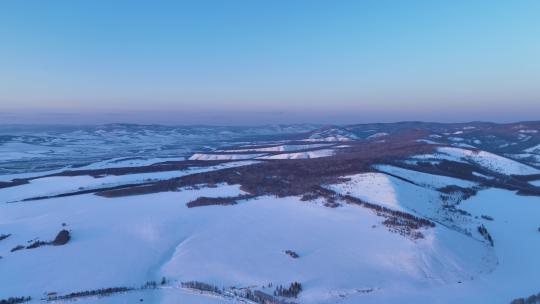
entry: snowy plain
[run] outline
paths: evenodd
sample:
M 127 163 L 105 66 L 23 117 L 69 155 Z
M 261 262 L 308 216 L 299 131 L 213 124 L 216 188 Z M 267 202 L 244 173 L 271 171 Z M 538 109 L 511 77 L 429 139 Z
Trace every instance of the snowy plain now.
M 1 230 L 18 232 L 0 243 L 0 251 L 4 255 L 3 270 L 11 276 L 1 276 L 1 286 L 11 286 L 0 291 L 0 298 L 16 294 L 32 295 L 36 299 L 48 292 L 63 293 L 114 286 L 139 286 L 150 280 L 158 280 L 163 276 L 176 283 L 191 280 L 197 280 L 221 286 L 263 286 L 269 283 L 284 284 L 296 280 L 305 282 L 305 290 L 298 300 L 302 303 L 326 303 L 341 298 L 345 300 L 375 302 L 394 294 L 408 293 L 465 280 L 483 270 L 482 258 L 490 252 L 484 245 L 455 232 L 442 227 L 426 232 L 427 238 L 415 242 L 390 232 L 380 225 L 381 219 L 369 210 L 354 206 L 331 209 L 318 204 L 302 202 L 295 197 L 280 199 L 265 197 L 240 203 L 235 206 L 218 206 L 189 209 L 184 203 L 203 194 L 207 196 L 232 196 L 243 193 L 235 186 L 222 185 L 217 188 L 207 188 L 110 199 L 89 195 L 50 199 L 41 201 L 3 205 L 0 215 Z M 29 249 L 10 253 L 8 249 L 36 238 L 43 240 L 51 239 L 60 228 L 63 222 L 72 231 L 73 239 L 67 246 Z M 151 291 L 143 296 L 146 300 L 166 303 L 178 295 L 171 290 Z M 293 259 L 285 254 L 284 250 L 295 250 L 302 258 Z M 461 244 L 460 250 L 452 249 L 453 242 Z M 359 291 L 373 289 L 367 294 Z

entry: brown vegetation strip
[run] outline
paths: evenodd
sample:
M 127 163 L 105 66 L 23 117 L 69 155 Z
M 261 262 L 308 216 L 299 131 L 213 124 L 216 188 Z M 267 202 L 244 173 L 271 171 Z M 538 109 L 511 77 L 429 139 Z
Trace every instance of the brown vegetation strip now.
M 209 167 L 224 163 L 230 162 L 232 161 L 193 161 L 188 160 L 184 161 L 171 161 L 144 166 L 134 167 L 103 168 L 99 169 L 68 170 L 57 173 L 38 176 L 27 178 L 17 179 L 7 182 L 0 182 L 0 189 L 26 184 L 33 180 L 46 177 L 65 176 L 82 176 L 86 175 L 94 177 L 100 177 L 110 175 L 124 175 L 144 173 L 152 173 L 159 172 L 183 170 L 195 167 Z
M 188 208 L 216 205 L 233 205 L 237 204 L 239 200 L 243 200 L 250 199 L 256 197 L 253 195 L 238 195 L 240 196 L 228 197 L 200 197 L 194 200 L 189 202 L 186 204 Z

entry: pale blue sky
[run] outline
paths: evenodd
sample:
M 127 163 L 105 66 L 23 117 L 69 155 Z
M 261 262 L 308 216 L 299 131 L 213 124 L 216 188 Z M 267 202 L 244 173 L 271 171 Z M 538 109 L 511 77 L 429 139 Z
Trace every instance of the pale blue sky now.
M 385 0 L 363 1 L 294 1 L 18 1 L 0 1 L 0 122 L 108 122 L 119 121 L 169 123 L 206 123 L 229 124 L 287 122 L 311 122 L 338 123 L 407 120 L 436 120 L 453 121 L 476 120 L 510 121 L 540 118 L 540 1 L 455 0 L 439 1 L 395 1 Z

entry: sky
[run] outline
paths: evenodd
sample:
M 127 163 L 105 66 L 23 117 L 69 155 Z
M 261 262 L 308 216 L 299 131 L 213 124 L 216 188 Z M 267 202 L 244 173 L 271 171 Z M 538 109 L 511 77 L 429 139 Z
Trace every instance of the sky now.
M 511 121 L 540 119 L 540 1 L 458 0 L 349 1 L 285 0 L 266 1 L 248 0 L 140 1 L 106 0 L 78 1 L 0 0 L 0 123 L 100 123 L 119 122 L 185 124 L 345 123 L 380 122 L 411 120 L 438 121 Z

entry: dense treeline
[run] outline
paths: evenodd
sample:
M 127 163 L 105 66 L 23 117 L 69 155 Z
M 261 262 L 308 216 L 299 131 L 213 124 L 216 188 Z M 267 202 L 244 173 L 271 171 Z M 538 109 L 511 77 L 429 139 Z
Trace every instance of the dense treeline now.
M 5 299 L 0 299 L 0 304 L 15 304 L 27 302 L 31 300 L 31 297 L 27 296 L 29 297 L 12 297 Z
M 26 247 L 22 245 L 18 245 L 16 246 L 9 251 L 13 252 L 24 249 Z
M 301 284 L 297 282 L 292 282 L 288 288 L 285 288 L 280 285 L 275 288 L 274 294 L 275 296 L 288 297 L 292 297 L 297 298 L 298 294 L 302 291 L 302 286 Z
M 536 294 L 534 294 L 526 298 L 518 298 L 513 300 L 510 304 L 540 304 L 540 293 Z
M 436 189 L 440 192 L 447 194 L 453 195 L 454 197 L 457 196 L 457 201 L 454 203 L 458 203 L 471 197 L 475 195 L 477 195 L 476 194 L 478 190 L 474 188 L 465 188 L 454 185 L 450 185 Z
M 237 201 L 242 200 L 253 198 L 256 197 L 253 195 L 237 195 L 239 196 L 229 197 L 200 197 L 194 200 L 189 202 L 186 204 L 188 208 L 204 206 L 217 205 L 232 205 L 237 204 Z
M 405 212 L 390 209 L 380 205 L 372 204 L 348 195 L 343 195 L 343 199 L 350 203 L 359 205 L 372 210 L 378 215 L 386 218 L 382 223 L 393 231 L 399 233 L 402 235 L 407 236 L 413 239 L 419 239 L 424 237 L 422 233 L 416 230 L 423 228 L 430 228 L 435 227 L 435 223 L 427 219 L 421 218 Z
M 207 283 L 196 281 L 190 281 L 186 282 L 182 282 L 181 285 L 184 288 L 188 288 L 198 290 L 202 292 L 205 292 L 217 294 L 225 296 L 233 296 L 246 299 L 259 304 L 295 304 L 292 302 L 288 302 L 275 297 L 294 297 L 296 298 L 302 289 L 301 284 L 297 282 L 293 282 L 288 288 L 284 288 L 281 286 L 276 287 L 274 291 L 274 295 L 271 295 L 259 290 L 252 291 L 250 288 L 244 288 L 238 289 L 233 287 L 225 290 L 213 285 Z
M 202 282 L 194 281 L 189 281 L 187 282 L 182 282 L 181 285 L 182 287 L 187 288 L 196 289 L 202 291 L 211 292 L 221 294 L 221 290 L 216 286 Z
M 247 289 L 245 295 L 241 296 L 244 298 L 256 303 L 261 304 L 296 304 L 293 302 L 289 302 L 279 299 L 278 299 L 271 295 L 259 290 L 256 290 L 252 292 L 251 290 Z
M 105 296 L 117 293 L 132 291 L 134 288 L 126 287 L 113 287 L 109 288 L 104 288 L 100 289 L 83 291 L 79 292 L 75 292 L 68 294 L 60 296 L 52 296 L 47 299 L 49 301 L 63 300 L 72 299 L 83 297 L 94 296 Z

